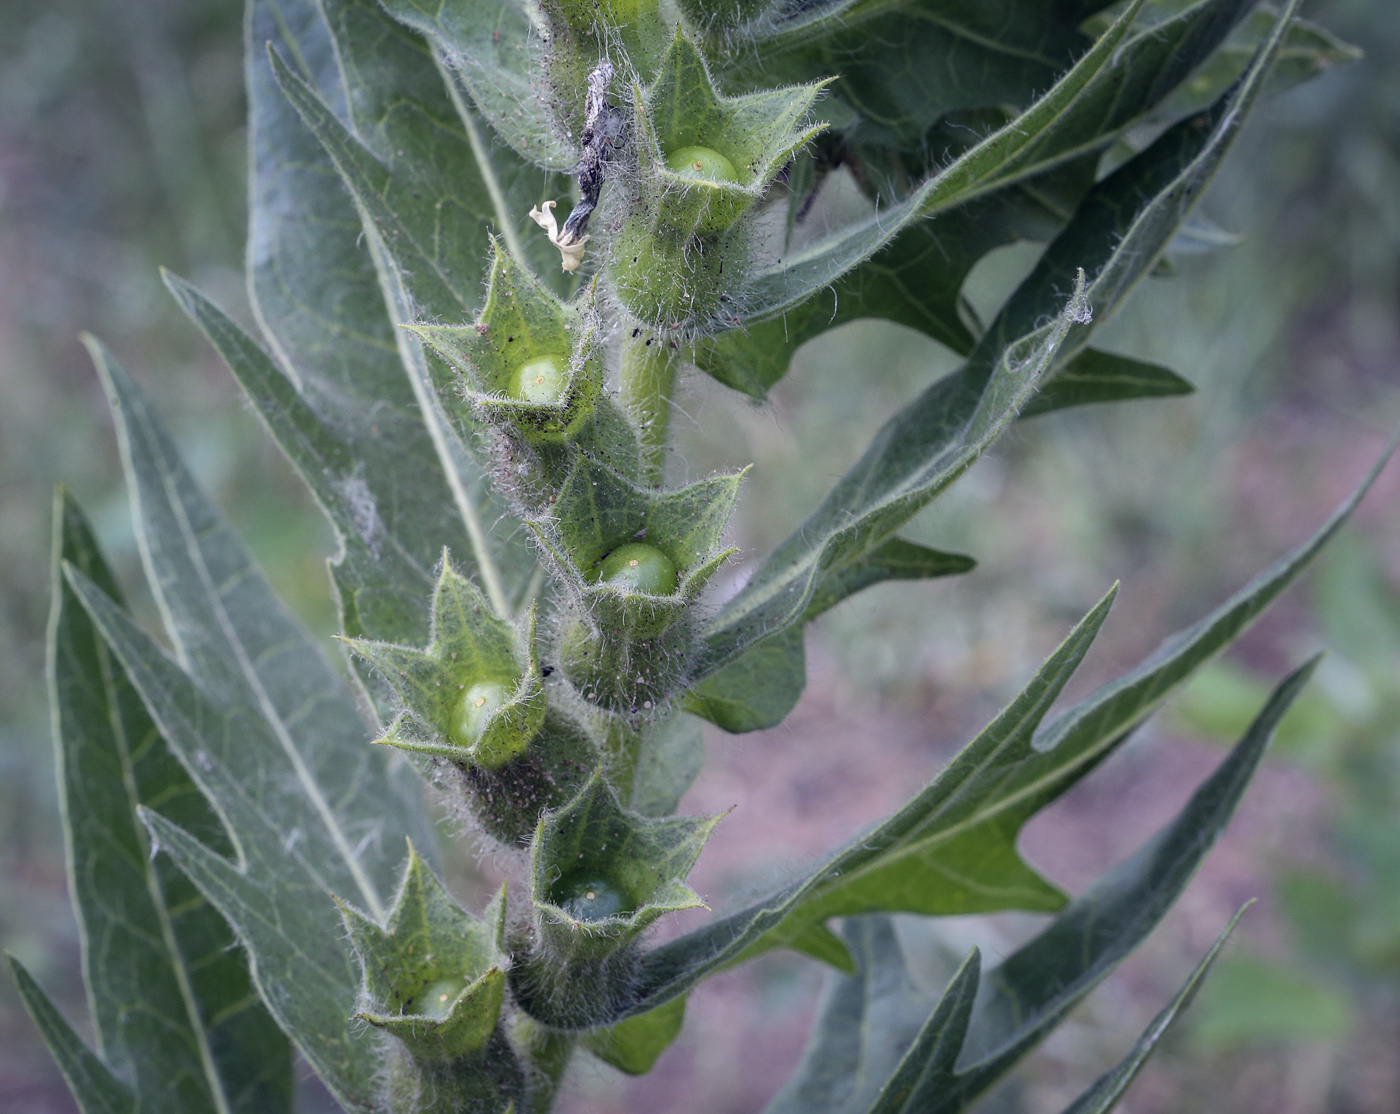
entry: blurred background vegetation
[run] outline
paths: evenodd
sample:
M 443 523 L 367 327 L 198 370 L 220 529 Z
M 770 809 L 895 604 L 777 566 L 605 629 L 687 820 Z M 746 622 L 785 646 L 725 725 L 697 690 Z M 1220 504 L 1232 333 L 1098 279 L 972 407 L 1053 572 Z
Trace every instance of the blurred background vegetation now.
M 810 692 L 789 725 L 759 737 L 711 740 L 711 764 L 687 807 L 741 805 L 703 864 L 702 891 L 719 898 L 756 882 L 759 857 L 790 861 L 818 851 L 897 802 L 996 706 L 1112 580 L 1125 586 L 1088 684 L 1147 650 L 1306 533 L 1357 479 L 1400 414 L 1400 23 L 1393 0 L 1314 0 L 1306 14 L 1367 53 L 1262 108 L 1207 200 L 1204 214 L 1235 243 L 1205 253 L 1188 243 L 1102 335 L 1105 346 L 1167 364 L 1199 385 L 1194 397 L 1051 416 L 1025 424 L 910 533 L 919 540 L 976 554 L 980 569 L 957 582 L 875 588 L 823 619 L 814 633 Z M 50 492 L 61 479 L 90 510 L 139 610 L 149 620 L 114 442 L 79 333 L 98 333 L 151 390 L 200 478 L 226 507 L 285 596 L 316 631 L 333 622 L 323 565 L 332 543 L 316 509 L 239 402 L 232 381 L 162 291 L 158 266 L 186 275 L 247 322 L 241 274 L 245 181 L 238 0 L 0 0 L 0 598 L 0 945 L 20 956 L 76 1018 L 82 1014 L 77 945 L 65 886 L 43 679 Z M 1156 942 L 997 1101 L 1005 1112 L 1053 1111 L 1126 1043 L 1241 899 L 1261 898 L 1177 1040 L 1129 1100 L 1128 1110 L 1400 1113 L 1400 469 L 1392 467 L 1324 566 L 1121 757 L 1028 832 L 1027 853 L 1068 885 L 1080 885 L 1149 830 L 1237 734 L 1280 671 L 1320 645 L 1332 651 L 1314 689 L 1291 717 L 1237 827 Z M 797 523 L 888 413 L 951 362 L 934 342 L 889 324 L 856 322 L 803 349 L 770 406 L 755 408 L 701 380 L 684 384 L 681 458 L 692 471 L 756 461 L 734 533 L 747 554 L 762 553 Z M 628 1083 L 602 1069 L 579 1073 L 569 1103 L 578 1110 L 755 1110 L 778 1083 L 772 1064 L 797 1054 L 818 973 L 778 958 L 694 1004 L 689 1030 L 654 1078 Z M 0 1106 L 32 1112 L 74 1109 L 6 980 L 0 980 Z M 1033 246 L 1002 250 L 974 273 L 968 295 L 985 309 L 1029 266 Z M 1026 930 L 1014 917 L 907 934 L 910 947 L 937 950 Z M 459 885 L 492 866 L 463 860 Z M 715 1076 L 725 1055 L 742 1069 Z

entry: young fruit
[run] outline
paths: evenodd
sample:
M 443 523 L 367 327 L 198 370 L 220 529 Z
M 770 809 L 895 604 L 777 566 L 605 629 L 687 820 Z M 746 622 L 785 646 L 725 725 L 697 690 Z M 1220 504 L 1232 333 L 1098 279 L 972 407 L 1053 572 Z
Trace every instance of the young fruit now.
M 676 590 L 678 579 L 675 564 L 658 549 L 644 543 L 627 543 L 610 552 L 598 563 L 596 577 L 598 582 L 609 584 L 626 591 L 654 595 L 669 595 Z
M 508 386 L 508 394 L 513 399 L 534 404 L 556 404 L 562 396 L 567 382 L 567 359 L 554 356 L 544 356 L 526 362 L 514 371 Z
M 445 1018 L 456 1000 L 466 987 L 467 981 L 463 976 L 438 979 L 429 984 L 408 1011 L 437 1020 Z
M 677 148 L 666 158 L 666 167 L 683 177 L 703 181 L 738 183 L 738 176 L 732 161 L 708 146 L 694 145 Z
M 510 698 L 511 684 L 488 680 L 475 683 L 467 688 L 453 710 L 449 731 L 452 741 L 464 747 L 470 747 L 480 740 L 491 717 Z
M 560 907 L 578 920 L 602 920 L 610 917 L 630 914 L 633 910 L 633 904 L 625 893 L 604 876 L 585 870 L 561 880 L 555 888 L 553 896 Z

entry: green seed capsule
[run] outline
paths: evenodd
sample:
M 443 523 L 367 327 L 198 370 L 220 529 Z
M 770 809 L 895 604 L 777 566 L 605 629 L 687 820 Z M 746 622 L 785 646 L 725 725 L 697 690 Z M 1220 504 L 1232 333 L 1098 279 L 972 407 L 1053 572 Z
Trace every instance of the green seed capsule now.
M 445 1018 L 452 1005 L 465 988 L 466 984 L 465 978 L 458 976 L 432 981 L 407 1012 L 439 1020 Z
M 453 710 L 449 733 L 452 741 L 462 746 L 469 747 L 479 741 L 490 718 L 509 698 L 511 685 L 493 681 L 482 681 L 468 687 Z
M 609 917 L 628 914 L 632 911 L 631 902 L 625 893 L 602 875 L 589 872 L 581 872 L 561 880 L 554 889 L 555 902 L 577 920 L 601 920 Z
M 556 404 L 563 393 L 567 379 L 567 360 L 553 356 L 545 356 L 523 363 L 512 375 L 508 390 L 510 397 L 525 402 L 537 404 Z
M 643 543 L 628 543 L 617 548 L 602 559 L 597 568 L 597 580 L 625 590 L 653 595 L 669 595 L 677 589 L 678 577 L 674 563 L 657 548 Z
M 666 160 L 667 168 L 686 178 L 716 182 L 738 183 L 738 176 L 734 166 L 728 158 L 709 147 L 696 145 L 679 148 L 670 154 Z

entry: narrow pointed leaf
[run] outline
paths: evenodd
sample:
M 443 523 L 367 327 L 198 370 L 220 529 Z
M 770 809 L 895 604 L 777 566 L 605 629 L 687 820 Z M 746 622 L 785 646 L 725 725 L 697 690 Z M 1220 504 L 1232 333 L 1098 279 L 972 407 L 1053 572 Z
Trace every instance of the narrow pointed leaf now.
M 1025 419 L 1071 407 L 1142 398 L 1155 398 L 1185 395 L 1194 391 L 1194 387 L 1185 379 L 1168 369 L 1155 364 L 1119 355 L 1085 348 L 1051 378 L 1043 391 L 1024 408 L 1020 416 Z
M 349 113 L 341 66 L 321 5 L 310 0 L 250 0 L 248 19 L 247 81 L 249 94 L 251 181 L 248 259 L 250 296 L 274 360 L 207 301 L 183 285 L 174 292 L 231 366 L 254 407 L 326 509 L 345 547 L 332 570 L 339 593 L 343 631 L 351 636 L 412 643 L 426 639 L 435 564 L 445 545 L 465 561 L 471 545 L 462 519 L 446 512 L 453 499 L 398 355 L 396 323 L 387 315 L 373 259 L 363 249 L 359 216 L 329 158 L 283 95 L 271 72 L 266 43 L 283 52 L 343 120 Z
M 46 1045 L 65 1078 L 82 1114 L 137 1114 L 136 1100 L 129 1090 L 81 1040 L 26 969 L 12 956 L 8 956 L 10 967 L 26 1009 L 40 1031 Z
M 203 1111 L 264 1113 L 291 1109 L 292 1081 L 289 1044 L 258 1001 L 232 933 L 219 914 L 167 860 L 153 860 L 145 830 L 136 816 L 138 805 L 152 806 L 218 848 L 228 844 L 220 823 L 156 730 L 120 664 L 114 659 L 57 566 L 66 560 L 115 597 L 117 587 L 78 508 L 62 493 L 55 503 L 55 576 L 50 645 L 50 679 L 59 780 L 71 882 L 83 946 L 84 977 L 100 1050 L 108 1064 L 131 1083 L 143 1111 L 193 1114 Z
M 1100 603 L 1047 662 L 1027 689 L 909 805 L 786 889 L 647 954 L 643 965 L 642 988 L 632 1008 L 651 1008 L 715 971 L 776 944 L 788 944 L 807 925 L 833 915 L 883 910 L 933 911 L 934 903 L 978 893 L 979 878 L 1000 879 L 1021 860 L 1015 858 L 1015 836 L 1025 821 L 1088 773 L 1200 666 L 1231 643 L 1308 565 L 1356 507 L 1393 452 L 1398 434 L 1356 491 L 1313 536 L 1200 621 L 1169 638 L 1134 670 L 1106 685 L 1041 729 L 1041 720 L 1074 669 L 1105 616 L 1110 597 Z M 1000 895 L 1003 901 L 1035 893 L 1023 887 Z M 1025 879 L 1052 891 L 1021 863 Z M 907 869 L 907 885 L 896 882 Z M 1283 710 L 1270 704 L 1270 717 Z
M 954 1080 L 956 1058 L 964 1042 L 980 980 L 980 955 L 975 949 L 957 973 L 934 1011 L 869 1110 L 869 1114 L 922 1114 L 933 1098 L 943 1092 Z
M 200 773 L 212 763 L 225 773 L 215 788 L 236 785 L 237 798 L 250 802 L 262 824 L 275 828 L 290 848 L 301 847 L 327 892 L 362 896 L 363 872 L 341 852 L 346 839 L 353 839 L 352 847 L 372 844 L 380 829 L 367 821 L 359 830 L 345 829 L 314 800 L 306 795 L 302 779 L 277 743 L 272 730 L 254 709 L 213 696 L 195 683 L 94 584 L 71 565 L 64 570 L 68 582 L 135 687 L 164 738 L 222 818 L 236 846 L 242 835 L 230 819 L 228 803 L 206 785 Z M 276 885 L 277 873 L 273 862 L 271 875 L 258 884 Z M 384 909 L 380 897 L 372 892 L 379 913 Z M 370 750 L 367 740 L 357 745 Z M 387 847 L 381 853 L 389 860 Z
M 382 237 L 388 252 L 407 275 L 410 296 L 420 312 L 462 321 L 475 318 L 481 307 L 482 287 L 492 256 L 490 234 L 498 231 L 517 260 L 538 260 L 537 273 L 550 274 L 543 265 L 554 250 L 540 235 L 530 235 L 529 208 L 549 198 L 550 179 L 505 149 L 484 147 L 474 142 L 426 43 L 375 5 L 358 0 L 337 0 L 326 5 L 328 26 L 346 65 L 351 119 L 343 121 L 303 75 L 297 74 L 279 51 L 272 54 L 272 71 L 297 113 L 332 160 L 356 202 L 368 234 Z
M 1272 30 L 1277 8 L 1266 2 L 1257 6 L 1243 19 L 1228 40 L 1193 73 L 1190 80 L 1182 85 L 1153 112 L 1154 117 L 1169 120 L 1197 111 L 1210 103 L 1232 84 L 1249 64 L 1255 51 Z M 1276 94 L 1319 76 L 1336 66 L 1352 63 L 1363 57 L 1364 51 L 1343 41 L 1323 27 L 1299 17 L 1291 26 L 1269 83 L 1269 93 Z
M 254 802 L 238 796 L 239 785 L 212 758 L 202 772 L 205 791 L 222 798 L 222 814 L 238 832 L 239 863 L 235 865 L 156 813 L 142 812 L 153 840 L 230 921 L 251 958 L 253 973 L 265 1002 L 327 1087 L 349 1111 L 376 1112 L 377 1041 L 369 1027 L 353 1018 L 360 987 L 360 973 L 332 897 L 298 849 L 263 819 Z
M 861 575 L 851 571 L 972 465 L 1012 423 L 1022 407 L 1035 395 L 1073 325 L 1084 318 L 1086 293 L 1082 281 L 1051 322 L 1030 330 L 992 356 L 980 381 L 973 376 L 952 376 L 935 384 L 887 422 L 855 465 L 843 477 L 804 524 L 770 556 L 740 592 L 720 612 L 705 630 L 709 669 L 714 670 L 737 657 L 747 646 L 802 619 L 825 582 L 837 585 L 830 591 L 839 598 L 842 577 Z
M 761 401 L 787 372 L 795 351 L 808 341 L 847 322 L 865 318 L 886 319 L 919 331 L 964 356 L 976 341 L 958 308 L 960 295 L 974 264 L 991 250 L 1020 239 L 1047 239 L 1064 225 L 1065 215 L 1049 211 L 1043 199 L 1048 192 L 1071 210 L 1092 184 L 1096 155 L 1034 182 L 1035 192 L 1014 186 L 940 215 L 936 220 L 914 222 L 901 231 L 891 244 L 837 279 L 830 289 L 776 316 L 698 340 L 691 357 L 699 368 L 725 384 Z
M 1242 908 L 1232 919 L 1173 1000 L 1153 1020 L 1124 1059 L 1101 1077 L 1066 1109 L 1062 1114 L 1106 1114 L 1115 1108 L 1156 1048 L 1159 1042 L 1191 1002 L 1232 933 L 1244 911 Z
M 1067 768 L 1078 764 L 1143 721 L 1194 672 L 1229 646 L 1311 563 L 1351 515 L 1395 451 L 1399 431 L 1350 497 L 1307 540 L 1268 568 L 1201 620 L 1167 638 L 1133 670 L 1105 685 L 1057 717 L 1041 731 L 1036 744 L 1049 760 L 1043 769 L 1031 771 L 1025 787 L 1053 784 L 1052 766 L 1063 763 Z
M 181 662 L 210 698 L 251 721 L 246 740 L 228 743 L 226 760 L 285 828 L 314 829 L 346 891 L 379 912 L 382 895 L 393 886 L 395 862 L 409 829 L 403 818 L 415 814 L 415 798 L 395 788 L 386 751 L 363 745 L 369 733 L 356 712 L 353 695 L 314 641 L 277 598 L 231 526 L 196 486 L 154 413 L 128 374 L 99 350 L 95 352 L 118 427 L 124 463 L 133 495 L 143 560 Z
M 1232 816 L 1278 723 L 1315 668 L 1316 659 L 1282 681 L 1239 743 L 1172 821 L 1126 861 L 1106 874 L 1075 900 L 1040 934 L 988 974 L 979 990 L 955 1087 L 947 1089 L 928 1110 L 933 1114 L 962 1110 L 1051 1030 L 1098 982 L 1147 936 L 1174 903 Z
M 833 575 L 823 578 L 808 604 L 804 617 L 808 622 L 868 586 L 891 580 L 922 580 L 969 573 L 977 564 L 971 557 L 944 552 L 894 537 L 868 552 L 862 557 Z
M 427 552 L 433 535 L 456 540 L 463 554 L 471 553 L 465 531 L 440 512 L 452 499 L 435 468 L 435 458 L 421 459 L 410 436 L 405 444 L 405 419 L 382 407 L 383 435 L 358 440 L 352 427 L 330 424 L 307 396 L 308 382 L 295 383 L 254 340 L 207 298 L 180 278 L 166 274 L 167 286 L 226 362 L 267 429 L 305 481 L 335 529 L 341 548 L 332 565 L 339 592 L 342 629 L 350 636 L 402 642 L 428 636 L 428 614 L 438 550 Z M 416 433 L 427 439 L 420 422 Z

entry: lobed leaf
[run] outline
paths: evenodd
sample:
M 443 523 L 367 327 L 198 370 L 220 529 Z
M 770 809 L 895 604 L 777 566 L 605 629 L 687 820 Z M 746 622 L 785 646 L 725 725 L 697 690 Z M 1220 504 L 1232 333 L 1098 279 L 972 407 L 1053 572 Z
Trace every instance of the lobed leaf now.
M 1111 313 L 1150 269 L 1197 201 L 1238 131 L 1242 118 L 1257 97 L 1289 16 L 1285 14 L 1244 80 L 1208 113 L 1182 122 L 1092 190 L 1072 220 L 980 338 L 962 370 L 935 383 L 887 422 L 870 446 L 797 531 L 776 549 L 739 593 L 724 606 L 705 631 L 712 670 L 728 663 L 756 642 L 800 621 L 819 585 L 878 544 L 950 485 L 1040 392 L 1055 370 L 1083 351 L 1093 322 Z M 1040 405 L 1037 413 L 1083 398 L 1085 371 L 1103 374 L 1097 387 L 1131 389 L 1147 375 L 1140 365 L 1125 384 L 1101 358 L 1087 357 L 1066 384 Z M 1075 267 L 1090 268 L 1095 277 L 1082 299 L 1062 309 L 1063 290 L 1075 287 Z M 1156 392 L 1181 389 L 1168 372 L 1153 372 L 1149 386 Z M 1030 366 L 1029 386 L 1012 386 L 1021 366 Z M 1058 313 L 1058 325 L 1041 324 Z
M 250 958 L 250 971 L 268 1009 L 338 1098 L 353 1110 L 371 1110 L 375 1066 L 373 1043 L 360 1027 L 350 1022 L 360 984 L 359 972 L 331 895 L 363 893 L 320 812 L 302 794 L 296 775 L 288 771 L 275 778 L 277 752 L 270 728 L 247 708 L 215 700 L 174 664 L 83 574 L 70 566 L 65 569 L 68 582 L 128 676 L 167 743 L 218 814 L 233 841 L 238 862 L 233 863 L 160 814 L 143 808 L 140 813 L 154 842 L 165 851 L 233 927 Z
M 315 91 L 274 52 L 271 67 L 288 98 L 330 156 L 355 199 L 369 253 L 374 260 L 390 320 L 404 324 L 425 313 L 474 318 L 489 250 L 488 225 L 481 212 L 463 209 L 463 199 L 445 193 L 456 174 L 467 174 L 470 148 L 448 147 L 453 157 L 440 174 L 431 155 L 432 127 L 448 127 L 442 120 L 427 124 L 420 118 L 425 109 L 405 93 L 402 97 L 374 89 L 391 102 L 380 107 L 392 123 L 398 111 L 409 114 L 403 135 L 393 130 L 380 141 L 414 146 L 416 158 L 386 164 L 336 117 Z M 536 567 L 522 533 L 505 531 L 498 513 L 503 511 L 479 462 L 486 447 L 456 439 L 441 402 L 456 387 L 448 365 L 429 357 L 419 337 L 401 328 L 394 332 L 398 352 L 457 512 L 466 527 L 475 567 L 495 608 L 504 615 L 527 589 Z M 458 264 L 458 253 L 478 263 L 465 269 Z M 355 43 L 343 36 L 337 41 L 343 51 Z M 429 173 L 429 181 L 413 176 L 421 166 Z M 387 65 L 393 58 L 375 55 L 376 61 Z M 512 248 L 521 247 L 514 236 L 506 237 Z M 394 23 L 397 34 L 410 34 Z M 401 63 L 412 70 L 411 59 Z
M 1314 671 L 1316 658 L 1282 680 L 1239 743 L 1172 821 L 1127 860 L 1097 880 L 1038 935 L 990 972 L 979 988 L 956 1082 L 929 1111 L 960 1111 L 1053 1029 L 1085 995 L 1148 935 L 1174 903 L 1230 819 L 1262 757 L 1275 727 Z
M 997 354 L 980 384 L 970 375 L 948 377 L 933 386 L 889 420 L 862 455 L 799 530 L 773 552 L 742 590 L 721 609 L 704 630 L 709 671 L 728 663 L 757 641 L 802 620 L 824 581 L 839 583 L 852 569 L 954 481 L 1001 435 L 1036 392 L 1073 325 L 1084 315 L 1087 297 L 1082 281 L 1063 309 L 1050 323 L 1035 328 Z
M 1125 740 L 1136 727 L 1199 667 L 1227 647 L 1310 563 L 1351 514 L 1393 452 L 1399 432 L 1366 478 L 1315 534 L 1208 615 L 1169 638 L 1133 670 L 1101 688 L 1042 728 L 1041 720 L 1079 662 L 1106 615 L 1110 594 L 1080 623 L 1017 699 L 905 808 L 830 857 L 788 888 L 651 952 L 644 960 L 641 988 L 623 1012 L 654 1007 L 713 972 L 767 948 L 799 939 L 809 926 L 829 916 L 879 911 L 937 912 L 1010 907 L 1038 891 L 1048 906 L 1054 891 L 1015 856 L 1015 837 L 1025 820 L 1065 792 Z M 1289 700 L 1296 691 L 1295 678 L 1284 686 Z M 1283 712 L 1271 703 L 1268 716 Z
M 726 385 L 761 400 L 787 372 L 794 353 L 807 341 L 846 322 L 864 318 L 885 319 L 918 330 L 959 354 L 966 354 L 976 341 L 960 305 L 961 290 L 974 264 L 992 249 L 1023 239 L 1047 239 L 1058 231 L 1090 185 L 1097 156 L 1075 161 L 1026 185 L 1015 185 L 940 215 L 937 219 L 909 224 L 884 248 L 835 280 L 829 292 L 810 298 L 777 316 L 699 339 L 692 348 L 691 359 L 702 370 Z
M 69 873 L 83 947 L 83 972 L 99 1050 L 115 1074 L 129 1081 L 143 1112 L 289 1112 L 292 1099 L 291 1048 L 256 997 L 242 955 L 221 916 L 168 860 L 153 859 L 147 835 L 136 814 L 139 806 L 152 807 L 220 849 L 229 845 L 218 819 L 166 745 L 127 678 L 60 572 L 64 561 L 81 570 L 113 598 L 119 598 L 116 584 L 78 507 L 61 491 L 55 501 L 55 575 L 49 649 L 50 691 Z
M 463 557 L 472 551 L 465 523 L 448 511 L 454 499 L 396 349 L 396 330 L 386 311 L 374 263 L 362 247 L 359 217 L 332 163 L 279 90 L 264 45 L 272 41 L 342 119 L 349 119 L 347 94 L 335 45 L 321 5 L 311 0 L 250 0 L 247 25 L 251 184 L 247 267 L 251 300 L 275 361 L 194 288 L 174 280 L 171 291 L 224 357 L 272 435 L 314 492 L 343 544 L 331 570 L 339 594 L 342 628 L 349 636 L 408 642 L 426 639 L 435 562 L 445 545 Z
M 219 756 L 275 820 L 315 841 L 346 892 L 377 912 L 383 910 L 380 895 L 394 886 L 396 860 L 414 817 L 423 815 L 417 793 L 392 775 L 388 753 L 365 745 L 367 729 L 356 713 L 353 695 L 312 638 L 278 600 L 234 530 L 197 487 L 153 411 L 127 373 L 94 344 L 94 354 L 117 424 L 124 466 L 133 496 L 138 538 L 150 582 L 181 664 L 214 704 L 234 710 L 247 725 L 247 739 L 227 742 Z

